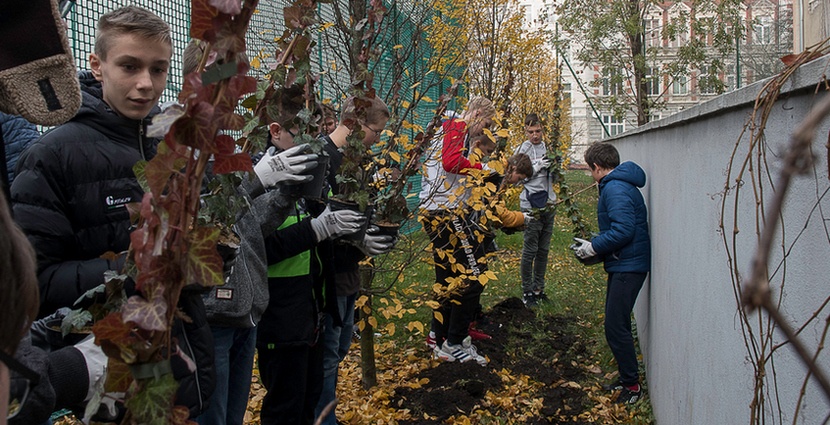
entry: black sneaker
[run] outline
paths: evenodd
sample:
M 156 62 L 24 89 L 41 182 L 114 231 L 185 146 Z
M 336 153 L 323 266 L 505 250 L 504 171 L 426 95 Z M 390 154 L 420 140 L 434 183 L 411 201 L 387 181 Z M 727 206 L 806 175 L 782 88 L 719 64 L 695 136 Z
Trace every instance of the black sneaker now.
M 534 293 L 534 297 L 538 300 L 536 301 L 541 301 L 545 302 L 549 299 L 547 295 L 544 291 L 542 291 L 538 293 Z
M 633 404 L 640 400 L 642 396 L 642 388 L 638 383 L 636 392 L 624 386 L 620 391 L 620 393 L 616 399 L 614 403 L 621 404 Z
M 607 383 L 602 385 L 602 389 L 606 391 L 615 391 L 623 389 L 623 385 L 619 378 L 614 381 L 610 383 Z
M 537 300 L 535 295 L 531 292 L 532 293 L 525 293 L 523 296 L 522 300 L 525 306 L 529 308 L 538 306 L 537 305 Z

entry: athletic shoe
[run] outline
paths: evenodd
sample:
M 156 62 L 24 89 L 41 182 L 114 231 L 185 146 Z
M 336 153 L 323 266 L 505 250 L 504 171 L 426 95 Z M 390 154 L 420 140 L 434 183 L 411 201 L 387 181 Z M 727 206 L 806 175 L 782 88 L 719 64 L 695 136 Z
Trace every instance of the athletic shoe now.
M 529 293 L 525 293 L 523 296 L 522 300 L 525 306 L 529 308 L 536 307 L 538 303 L 537 302 L 536 296 L 531 292 Z
M 623 404 L 633 404 L 637 402 L 641 398 L 642 394 L 642 390 L 641 385 L 637 384 L 632 387 L 623 387 L 620 392 L 614 403 Z
M 489 361 L 478 353 L 476 347 L 472 345 L 470 335 L 462 341 L 462 344 L 450 344 L 448 340 L 442 344 L 441 348 L 437 353 L 438 357 L 442 360 L 450 362 L 458 361 L 462 363 L 469 361 L 475 361 L 482 366 L 486 366 Z
M 471 338 L 471 340 L 475 341 L 482 340 L 487 340 L 492 338 L 491 336 L 479 330 L 474 327 L 474 323 L 471 323 L 468 329 L 468 333 Z
M 435 349 L 437 348 L 436 335 L 434 331 L 430 331 L 426 339 L 426 343 L 427 347 L 431 349 Z
M 545 302 L 549 299 L 547 295 L 544 291 L 542 291 L 538 293 L 534 293 L 534 297 L 537 301 L 541 301 Z
M 612 391 L 621 390 L 623 387 L 623 385 L 619 378 L 612 382 L 605 384 L 602 385 L 602 389 L 608 391 Z

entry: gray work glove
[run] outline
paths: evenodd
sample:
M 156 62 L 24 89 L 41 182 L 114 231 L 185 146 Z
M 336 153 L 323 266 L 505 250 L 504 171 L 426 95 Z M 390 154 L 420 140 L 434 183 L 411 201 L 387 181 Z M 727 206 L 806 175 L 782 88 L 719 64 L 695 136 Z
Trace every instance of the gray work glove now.
M 526 212 L 523 213 L 524 221 L 524 225 L 526 226 L 530 224 L 531 222 L 535 220 L 535 219 L 530 213 Z
M 541 170 L 546 169 L 551 165 L 550 160 L 547 158 L 542 158 L 533 161 L 532 164 L 534 174 L 538 174 Z
M 309 145 L 303 144 L 291 148 L 274 155 L 275 149 L 270 148 L 265 153 L 262 159 L 258 162 L 254 168 L 255 173 L 265 188 L 270 188 L 279 183 L 288 184 L 297 184 L 312 180 L 314 176 L 303 174 L 316 167 L 318 163 L 316 154 L 307 154 L 303 153 L 309 148 Z
M 574 245 L 574 251 L 576 256 L 581 259 L 586 259 L 595 256 L 596 254 L 591 242 L 580 238 L 573 238 L 579 245 Z
M 375 256 L 387 253 L 392 250 L 396 242 L 396 238 L 388 235 L 380 235 L 376 234 L 379 229 L 375 226 L 370 226 L 367 230 L 362 242 L 358 246 L 363 253 L 368 256 Z
M 366 219 L 364 215 L 358 212 L 346 210 L 331 211 L 330 206 L 326 206 L 325 210 L 317 217 L 312 219 L 310 223 L 318 242 L 328 239 L 333 239 L 342 236 L 354 233 L 360 230 L 363 224 Z

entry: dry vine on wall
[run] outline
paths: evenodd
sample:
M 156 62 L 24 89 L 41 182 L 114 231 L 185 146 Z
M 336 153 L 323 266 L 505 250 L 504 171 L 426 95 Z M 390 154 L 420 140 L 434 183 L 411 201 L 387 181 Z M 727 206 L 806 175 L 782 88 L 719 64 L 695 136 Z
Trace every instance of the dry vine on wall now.
M 792 424 L 797 423 L 800 409 L 804 406 L 807 386 L 811 379 L 817 382 L 830 402 L 830 385 L 825 372 L 817 363 L 830 327 L 830 314 L 824 310 L 830 301 L 830 293 L 816 295 L 824 297 L 812 313 L 801 323 L 791 324 L 782 312 L 786 310 L 783 300 L 786 294 L 785 287 L 799 284 L 786 281 L 788 261 L 811 222 L 819 219 L 830 246 L 830 231 L 826 224 L 830 218 L 824 214 L 822 202 L 830 191 L 830 186 L 820 176 L 825 175 L 815 162 L 812 147 L 817 128 L 830 113 L 830 94 L 822 93 L 828 89 L 826 82 L 819 82 L 817 89 L 817 103 L 792 134 L 781 164 L 778 180 L 773 180 L 772 162 L 779 160 L 767 156 L 771 154 L 765 138 L 766 125 L 784 85 L 799 67 L 830 52 L 830 38 L 800 54 L 784 58 L 787 67 L 765 85 L 756 99 L 755 106 L 734 146 L 727 170 L 721 208 L 720 229 L 727 255 L 738 315 L 746 349 L 746 356 L 754 370 L 753 398 L 750 402 L 750 424 L 765 423 L 772 416 L 777 424 L 792 416 Z M 785 412 L 782 403 L 786 398 L 779 392 L 774 359 L 777 351 L 794 350 L 807 368 L 793 412 Z M 814 180 L 816 196 L 805 223 L 796 223 L 782 213 L 790 182 L 798 174 L 811 176 Z M 754 227 L 758 247 L 752 258 L 750 276 L 746 278 L 740 269 L 746 250 L 739 247 L 738 234 L 746 225 Z M 802 332 L 809 328 L 822 329 L 816 348 L 811 353 L 802 340 Z M 750 197 L 755 207 L 749 223 L 740 199 Z M 801 228 L 796 234 L 786 233 L 793 228 Z M 754 314 L 761 308 L 765 314 Z M 778 254 L 771 255 L 773 248 Z

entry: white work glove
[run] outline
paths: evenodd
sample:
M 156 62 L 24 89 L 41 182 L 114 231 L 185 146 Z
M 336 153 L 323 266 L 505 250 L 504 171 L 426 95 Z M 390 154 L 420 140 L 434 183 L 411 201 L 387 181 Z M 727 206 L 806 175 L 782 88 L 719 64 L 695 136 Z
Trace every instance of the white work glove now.
M 375 256 L 387 253 L 392 250 L 396 242 L 396 238 L 388 235 L 379 235 L 375 234 L 379 229 L 375 226 L 370 226 L 367 230 L 363 240 L 358 247 L 366 256 Z
M 92 334 L 72 347 L 81 353 L 86 363 L 89 381 L 89 386 L 87 394 L 84 401 L 90 400 L 95 392 L 95 387 L 98 382 L 104 375 L 108 359 L 101 347 L 94 343 L 95 339 Z
M 270 148 L 265 153 L 263 157 L 254 167 L 254 171 L 266 189 L 274 186 L 278 183 L 291 184 L 297 184 L 312 180 L 314 176 L 303 174 L 307 171 L 316 167 L 318 163 L 316 154 L 306 154 L 302 153 L 310 146 L 303 144 L 291 148 L 274 155 L 274 149 Z
M 546 169 L 551 165 L 550 160 L 547 158 L 541 158 L 543 159 L 538 159 L 533 161 L 532 164 L 534 174 L 538 174 L 541 170 Z
M 526 226 L 530 224 L 531 222 L 535 220 L 535 218 L 529 213 L 525 212 L 523 213 L 524 221 L 524 225 Z
M 574 251 L 576 256 L 581 259 L 586 259 L 592 257 L 596 255 L 591 242 L 580 238 L 574 238 L 575 241 L 581 245 L 575 247 Z
M 366 217 L 358 212 L 346 210 L 331 211 L 328 205 L 325 210 L 317 217 L 312 219 L 310 223 L 313 230 L 317 238 L 317 242 L 342 236 L 354 233 L 360 230 Z

